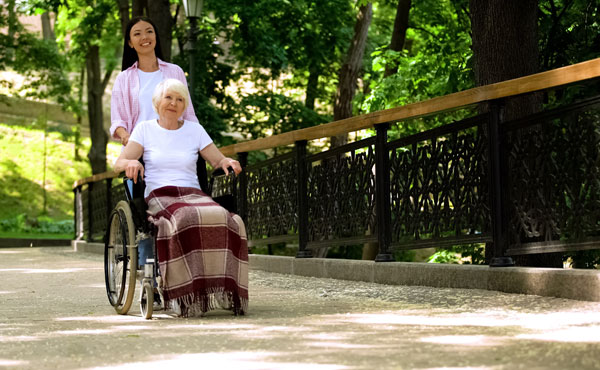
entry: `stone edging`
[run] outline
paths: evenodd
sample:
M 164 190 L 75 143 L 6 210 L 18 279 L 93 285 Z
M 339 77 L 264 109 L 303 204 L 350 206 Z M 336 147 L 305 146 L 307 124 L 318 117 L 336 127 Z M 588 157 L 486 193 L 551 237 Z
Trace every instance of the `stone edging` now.
M 63 247 L 68 245 L 72 241 L 68 239 L 51 239 L 17 238 L 0 238 L 0 248 L 10 248 L 33 247 Z

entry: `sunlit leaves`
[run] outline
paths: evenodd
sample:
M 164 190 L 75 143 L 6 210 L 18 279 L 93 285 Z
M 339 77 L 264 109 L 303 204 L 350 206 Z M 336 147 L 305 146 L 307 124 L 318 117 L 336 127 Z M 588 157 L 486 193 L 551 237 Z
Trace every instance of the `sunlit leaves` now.
M 4 70 L 13 70 L 26 78 L 16 93 L 23 96 L 41 99 L 52 98 L 62 104 L 66 104 L 67 99 L 70 89 L 70 85 L 63 67 L 66 61 L 58 52 L 56 45 L 51 41 L 39 39 L 35 34 L 28 31 L 18 22 L 14 22 L 10 27 L 12 34 L 9 34 L 7 29 L 0 32 L 0 68 Z M 0 7 L 0 25 L 9 25 L 9 12 L 7 7 Z M 22 3 L 15 10 L 17 15 L 27 10 Z
M 388 50 L 385 44 L 372 54 L 373 60 L 371 70 L 373 74 L 370 83 L 370 94 L 364 97 L 361 107 L 362 111 L 369 112 L 399 106 L 466 89 L 473 86 L 470 64 L 471 51 L 470 26 L 468 19 L 461 8 L 459 2 L 425 0 L 413 3 L 410 13 L 405 50 L 398 52 Z M 398 73 L 383 78 L 384 69 L 391 64 L 398 67 Z

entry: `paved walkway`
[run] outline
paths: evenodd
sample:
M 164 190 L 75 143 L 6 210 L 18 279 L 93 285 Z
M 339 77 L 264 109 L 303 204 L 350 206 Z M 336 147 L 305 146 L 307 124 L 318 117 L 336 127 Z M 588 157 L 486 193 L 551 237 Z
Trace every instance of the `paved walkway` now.
M 59 369 L 91 368 L 198 369 L 435 369 L 439 368 L 484 369 L 581 369 L 600 368 L 600 303 L 499 293 L 491 291 L 392 286 L 282 275 L 251 270 L 250 311 L 247 316 L 235 317 L 225 311 L 210 312 L 208 317 L 181 319 L 162 312 L 149 322 L 141 318 L 137 306 L 129 316 L 117 316 L 108 303 L 104 289 L 102 257 L 98 255 L 75 253 L 68 248 L 0 249 L 0 368 Z

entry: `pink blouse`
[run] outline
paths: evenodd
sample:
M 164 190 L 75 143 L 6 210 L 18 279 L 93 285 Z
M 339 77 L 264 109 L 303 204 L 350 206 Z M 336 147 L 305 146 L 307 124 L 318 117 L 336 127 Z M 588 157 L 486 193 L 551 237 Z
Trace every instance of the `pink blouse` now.
M 139 79 L 137 71 L 138 62 L 135 62 L 132 66 L 125 70 L 120 72 L 116 79 L 112 92 L 111 103 L 111 119 L 110 136 L 115 139 L 119 139 L 115 136 L 115 132 L 118 127 L 123 127 L 127 132 L 131 134 L 138 118 L 139 114 Z M 180 80 L 187 88 L 187 82 L 183 70 L 177 65 L 165 62 L 157 58 L 159 67 L 164 79 L 173 78 Z M 182 118 L 189 121 L 198 122 L 190 99 L 187 109 L 183 113 Z

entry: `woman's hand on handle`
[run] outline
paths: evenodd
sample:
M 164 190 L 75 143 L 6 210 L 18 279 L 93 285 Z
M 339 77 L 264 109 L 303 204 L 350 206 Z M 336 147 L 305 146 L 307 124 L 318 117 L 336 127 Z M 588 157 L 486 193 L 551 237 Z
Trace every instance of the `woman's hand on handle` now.
M 236 160 L 226 157 L 225 157 L 219 162 L 219 167 L 222 168 L 226 175 L 229 175 L 229 168 L 232 168 L 235 174 L 238 175 L 242 170 L 240 163 Z
M 212 167 L 216 169 L 219 168 L 223 170 L 228 176 L 229 172 L 229 168 L 232 168 L 236 175 L 242 171 L 242 167 L 238 161 L 231 158 L 225 157 L 215 145 L 212 143 L 207 145 L 204 149 L 200 151 L 200 155 L 211 164 Z
M 138 175 L 139 173 L 143 179 L 144 173 L 144 169 L 142 165 L 138 159 L 142 157 L 143 151 L 143 147 L 138 143 L 132 140 L 123 150 L 116 161 L 114 167 L 115 171 L 120 172 L 125 171 L 127 177 L 133 179 L 134 183 L 137 183 Z
M 141 163 L 137 160 L 129 160 L 126 166 L 125 170 L 126 176 L 134 181 L 134 183 L 137 183 L 138 175 L 139 174 L 143 179 L 144 175 L 144 168 Z

